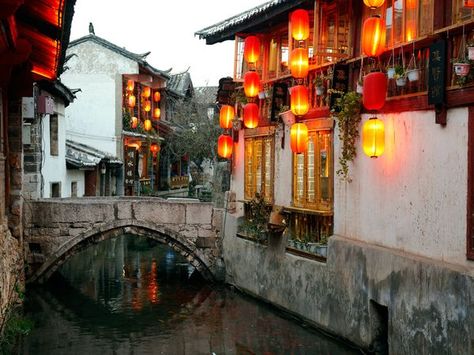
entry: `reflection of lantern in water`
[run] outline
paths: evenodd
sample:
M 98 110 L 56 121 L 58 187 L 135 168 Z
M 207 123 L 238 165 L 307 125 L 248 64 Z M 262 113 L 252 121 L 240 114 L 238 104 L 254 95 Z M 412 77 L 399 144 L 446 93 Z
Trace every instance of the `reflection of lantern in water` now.
M 159 302 L 159 285 L 157 279 L 157 265 L 156 260 L 153 259 L 151 266 L 151 271 L 149 277 L 149 283 L 147 288 L 149 301 L 154 304 Z

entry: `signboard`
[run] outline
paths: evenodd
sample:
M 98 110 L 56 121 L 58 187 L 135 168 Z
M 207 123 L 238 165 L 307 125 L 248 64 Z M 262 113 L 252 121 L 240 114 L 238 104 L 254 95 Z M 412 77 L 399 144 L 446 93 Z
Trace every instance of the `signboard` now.
M 445 97 L 445 84 L 446 70 L 445 66 L 446 60 L 446 40 L 441 40 L 436 42 L 430 46 L 429 66 L 428 85 L 428 104 L 441 105 L 444 103 Z
M 232 78 L 228 77 L 226 78 L 221 78 L 219 81 L 219 85 L 217 95 L 217 102 L 222 105 L 225 104 L 229 105 L 233 105 L 234 103 L 232 99 L 232 95 L 234 91 L 235 87 L 235 84 Z
M 288 106 L 288 85 L 285 81 L 280 83 L 275 83 L 273 87 L 273 94 L 271 106 L 271 122 L 278 122 L 278 116 L 280 112 L 282 106 Z
M 345 93 L 347 92 L 349 83 L 349 65 L 340 63 L 335 65 L 332 83 L 332 89 Z M 333 109 L 337 98 L 341 98 L 342 94 L 332 93 L 331 95 L 330 108 Z
M 136 151 L 135 147 L 126 146 L 125 149 L 125 169 L 124 185 L 127 186 L 134 186 L 135 179 L 136 161 Z

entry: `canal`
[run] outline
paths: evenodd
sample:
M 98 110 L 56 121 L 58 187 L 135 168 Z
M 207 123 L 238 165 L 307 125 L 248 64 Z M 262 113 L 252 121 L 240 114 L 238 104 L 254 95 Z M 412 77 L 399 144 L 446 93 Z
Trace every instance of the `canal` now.
M 88 248 L 67 261 L 45 286 L 29 289 L 25 307 L 26 315 L 35 323 L 32 331 L 21 343 L 18 350 L 20 354 L 42 355 L 87 354 L 295 354 L 357 354 L 357 352 L 280 313 L 271 307 L 231 289 L 207 284 L 182 257 L 169 248 L 149 239 L 132 236 L 122 236 Z

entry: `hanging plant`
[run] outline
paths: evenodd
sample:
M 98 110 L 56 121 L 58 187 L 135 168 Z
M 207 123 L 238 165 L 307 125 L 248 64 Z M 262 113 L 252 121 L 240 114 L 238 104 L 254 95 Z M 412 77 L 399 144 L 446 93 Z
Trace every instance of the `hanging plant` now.
M 338 161 L 340 166 L 336 173 L 343 181 L 351 182 L 349 175 L 349 168 L 348 164 L 353 161 L 356 156 L 356 143 L 359 136 L 359 126 L 361 119 L 360 111 L 361 109 L 361 99 L 360 95 L 353 91 L 349 91 L 336 100 L 335 106 L 332 112 L 333 116 L 337 123 L 338 131 L 338 136 L 341 143 L 341 148 Z

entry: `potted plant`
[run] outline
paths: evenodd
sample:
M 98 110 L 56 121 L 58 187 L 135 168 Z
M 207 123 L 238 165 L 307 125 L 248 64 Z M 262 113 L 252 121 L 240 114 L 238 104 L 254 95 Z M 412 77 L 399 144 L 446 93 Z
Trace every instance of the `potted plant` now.
M 465 57 L 460 57 L 462 58 L 457 58 L 454 60 L 453 67 L 455 74 L 459 77 L 467 77 L 470 71 L 470 60 Z
M 356 155 L 356 145 L 359 134 L 359 124 L 361 120 L 360 109 L 361 111 L 361 96 L 355 92 L 349 91 L 341 97 L 336 99 L 335 106 L 332 111 L 332 117 L 336 120 L 338 129 L 338 135 L 341 145 L 339 156 L 339 162 L 340 168 L 335 172 L 343 180 L 350 182 L 351 180 L 349 176 L 349 162 L 353 161 Z
M 406 73 L 407 77 L 410 82 L 418 81 L 420 77 L 420 69 L 418 68 L 417 67 L 415 55 L 414 50 L 413 52 L 410 61 L 408 65 Z
M 397 86 L 402 87 L 406 85 L 407 79 L 406 72 L 405 68 L 401 65 L 396 65 L 395 67 L 395 71 L 394 78 L 396 81 Z
M 290 126 L 295 123 L 296 119 L 294 114 L 293 113 L 287 105 L 282 105 L 280 109 L 280 111 L 279 115 L 285 125 Z
M 315 86 L 316 90 L 316 94 L 319 96 L 323 95 L 325 91 L 324 82 L 325 78 L 323 74 L 321 72 L 321 75 L 316 76 L 313 82 Z

